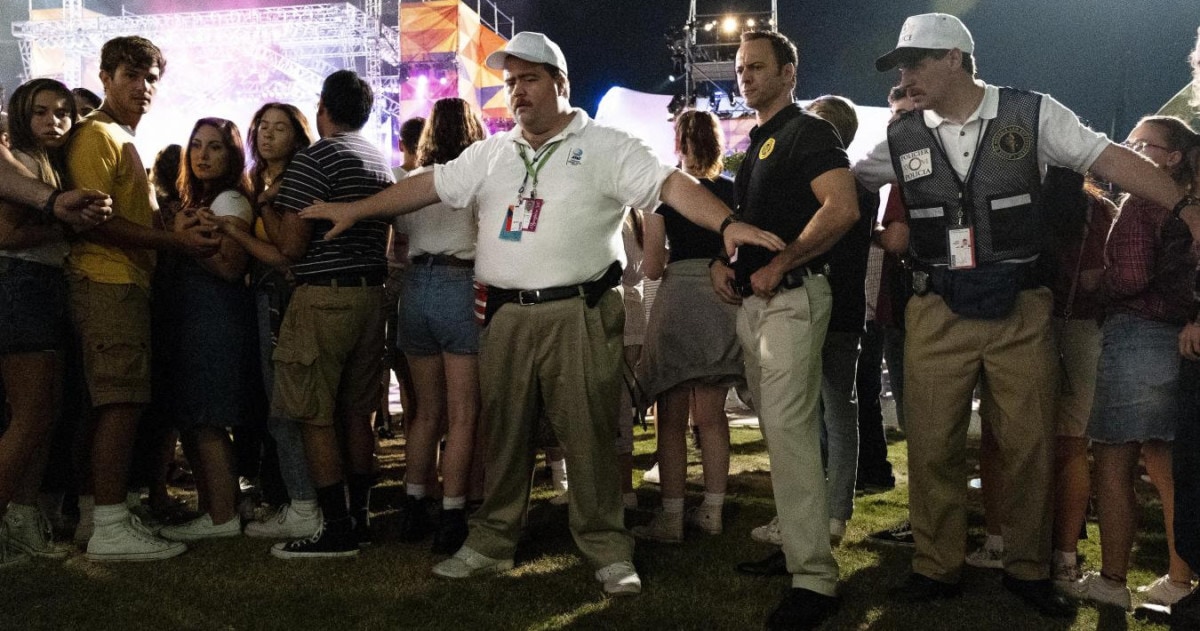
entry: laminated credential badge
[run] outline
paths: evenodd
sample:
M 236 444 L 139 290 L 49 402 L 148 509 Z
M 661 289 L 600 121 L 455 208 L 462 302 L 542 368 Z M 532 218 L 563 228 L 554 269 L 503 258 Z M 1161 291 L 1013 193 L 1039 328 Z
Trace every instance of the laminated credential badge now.
M 907 182 L 927 176 L 932 173 L 932 165 L 931 152 L 929 148 L 924 148 L 900 156 L 899 161 L 902 171 L 903 181 Z

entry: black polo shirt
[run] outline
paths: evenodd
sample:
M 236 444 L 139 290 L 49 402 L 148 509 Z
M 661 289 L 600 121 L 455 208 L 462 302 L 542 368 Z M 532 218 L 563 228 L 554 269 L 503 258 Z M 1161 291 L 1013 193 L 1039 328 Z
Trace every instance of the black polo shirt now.
M 792 103 L 779 112 L 763 125 L 755 127 L 750 133 L 751 143 L 736 178 L 738 212 L 742 220 L 775 234 L 789 243 L 795 240 L 820 207 L 811 187 L 811 181 L 830 170 L 849 167 L 849 161 L 839 136 L 831 124 Z M 775 253 L 756 246 L 741 246 L 734 267 L 739 282 L 748 282 L 750 275 L 770 262 Z M 827 261 L 823 254 L 808 265 L 821 265 Z

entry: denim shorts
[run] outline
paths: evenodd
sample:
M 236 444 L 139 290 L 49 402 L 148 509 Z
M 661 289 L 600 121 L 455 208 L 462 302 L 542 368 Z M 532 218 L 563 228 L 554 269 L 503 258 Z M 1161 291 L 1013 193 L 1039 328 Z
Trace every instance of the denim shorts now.
M 0 355 L 36 352 L 59 351 L 64 349 L 68 334 L 66 277 L 62 268 L 10 257 L 0 257 Z
M 1101 355 L 1099 359 L 1094 403 L 1087 429 L 1087 437 L 1096 442 L 1114 444 L 1155 440 L 1170 441 L 1174 439 L 1180 400 L 1178 377 L 1181 358 L 1178 349 L 1179 326 L 1145 319 L 1131 314 L 1117 313 L 1107 316 L 1103 326 Z
M 474 318 L 474 292 L 473 285 L 474 269 L 439 265 L 412 265 L 406 271 L 404 285 L 399 299 L 397 347 L 407 355 L 435 355 L 443 353 L 459 355 L 473 355 L 479 352 L 479 327 Z

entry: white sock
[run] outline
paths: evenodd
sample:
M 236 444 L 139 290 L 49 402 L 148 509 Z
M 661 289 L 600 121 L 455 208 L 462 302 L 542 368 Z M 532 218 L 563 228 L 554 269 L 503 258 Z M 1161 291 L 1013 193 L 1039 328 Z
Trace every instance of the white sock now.
M 677 514 L 683 513 L 684 503 L 684 498 L 680 497 L 681 498 L 662 498 L 662 508 L 664 513 Z
M 466 505 L 466 500 L 465 496 L 459 496 L 453 497 L 443 496 L 442 505 L 443 510 L 453 510 L 464 509 Z
M 560 460 L 549 460 L 548 465 L 551 471 L 552 482 L 558 487 L 565 488 L 567 481 L 567 472 L 565 459 Z
M 993 550 L 1004 551 L 1004 544 L 1002 535 L 996 535 L 988 534 L 984 546 L 987 550 Z
M 406 484 L 405 488 L 406 494 L 414 497 L 418 499 L 423 499 L 426 495 L 426 486 L 423 484 Z
M 120 503 L 121 504 L 101 505 L 94 506 L 94 523 L 97 528 L 117 524 L 129 519 L 129 511 L 126 504 Z
M 1064 552 L 1055 550 L 1054 555 L 1055 565 L 1062 566 L 1073 566 L 1077 565 L 1077 552 Z
M 312 500 L 293 500 L 291 503 L 291 509 L 300 516 L 304 518 L 313 517 L 318 510 L 318 501 L 314 499 Z
M 704 495 L 703 504 L 707 506 L 723 506 L 725 495 L 724 493 L 713 493 L 705 492 Z

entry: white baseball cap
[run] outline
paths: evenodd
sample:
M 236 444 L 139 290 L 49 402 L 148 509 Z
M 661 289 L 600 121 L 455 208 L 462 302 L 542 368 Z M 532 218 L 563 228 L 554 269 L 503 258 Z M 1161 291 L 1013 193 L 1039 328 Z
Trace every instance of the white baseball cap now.
M 503 69 L 505 59 L 510 55 L 529 62 L 550 64 L 566 75 L 568 72 L 565 58 L 559 46 L 542 33 L 526 31 L 518 33 L 505 45 L 504 49 L 492 53 L 486 58 L 485 63 L 487 67 L 499 70 Z
M 956 17 L 942 13 L 929 13 L 908 17 L 902 27 L 896 48 L 876 61 L 876 70 L 883 72 L 896 68 L 905 53 L 906 48 L 944 50 L 957 49 L 965 53 L 973 53 L 974 45 L 972 36 L 963 23 Z

